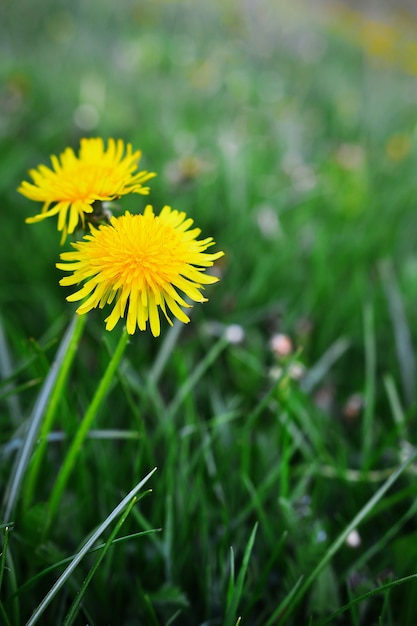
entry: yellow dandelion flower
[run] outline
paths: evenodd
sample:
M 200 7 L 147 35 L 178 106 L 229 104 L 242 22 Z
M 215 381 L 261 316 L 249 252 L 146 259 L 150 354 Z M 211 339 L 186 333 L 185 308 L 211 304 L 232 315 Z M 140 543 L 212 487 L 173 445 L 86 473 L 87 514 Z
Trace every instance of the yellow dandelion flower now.
M 109 225 L 102 225 L 97 228 L 90 225 L 91 232 L 80 241 L 71 244 L 75 250 L 60 254 L 63 263 L 58 263 L 57 267 L 73 274 L 60 280 L 60 284 L 65 286 L 85 283 L 78 291 L 67 297 L 68 301 L 84 301 L 76 311 L 81 315 L 97 307 L 101 308 L 114 301 L 114 308 L 106 320 L 106 329 L 110 331 L 125 314 L 127 308 L 126 327 L 129 334 L 133 334 L 137 328 L 145 331 L 148 320 L 152 334 L 156 337 L 160 334 L 159 307 L 171 325 L 167 309 L 181 322 L 188 323 L 189 318 L 180 307 L 191 306 L 179 295 L 179 290 L 190 300 L 197 302 L 207 301 L 201 294 L 204 285 L 215 283 L 219 278 L 204 273 L 207 268 L 212 266 L 215 260 L 223 256 L 223 252 L 209 253 L 204 252 L 215 243 L 211 237 L 199 240 L 200 228 L 191 228 L 193 221 L 184 214 L 165 205 L 158 217 L 154 214 L 152 206 L 148 204 L 143 215 L 133 215 L 128 212 L 118 218 L 112 217 Z
M 141 155 L 141 151 L 132 152 L 131 144 L 127 144 L 126 149 L 122 140 L 109 139 L 106 149 L 102 138 L 83 138 L 80 143 L 79 155 L 77 157 L 71 148 L 67 148 L 60 156 L 51 156 L 52 169 L 43 165 L 29 171 L 33 183 L 23 181 L 17 190 L 27 198 L 44 203 L 41 211 L 38 215 L 26 219 L 26 223 L 33 223 L 58 214 L 58 230 L 62 232 L 62 243 L 68 234 L 73 233 L 79 224 L 85 226 L 85 215 L 93 212 L 93 202 L 98 201 L 110 201 L 129 193 L 149 194 L 149 188 L 141 185 L 157 174 L 145 171 L 135 172 Z

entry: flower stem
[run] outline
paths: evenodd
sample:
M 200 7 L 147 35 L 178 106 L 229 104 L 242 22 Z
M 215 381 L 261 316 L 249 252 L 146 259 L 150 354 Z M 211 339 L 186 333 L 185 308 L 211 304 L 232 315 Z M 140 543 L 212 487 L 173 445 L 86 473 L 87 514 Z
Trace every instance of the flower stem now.
M 55 385 L 48 400 L 48 404 L 45 412 L 39 436 L 39 443 L 29 466 L 23 490 L 23 508 L 27 511 L 33 500 L 33 496 L 39 472 L 42 465 L 48 442 L 48 435 L 52 429 L 56 413 L 61 399 L 65 391 L 65 387 L 72 362 L 76 353 L 85 324 L 87 317 L 86 315 L 76 315 L 74 331 L 65 353 L 61 366 L 56 379 Z
M 58 509 L 63 493 L 72 470 L 75 464 L 79 453 L 91 427 L 99 409 L 109 390 L 114 376 L 122 358 L 129 339 L 126 329 L 124 329 L 114 353 L 98 386 L 91 402 L 80 425 L 59 472 L 49 500 L 48 514 L 44 529 L 44 536 L 46 536 L 52 522 Z
M 29 419 L 27 430 L 15 461 L 4 497 L 4 521 L 6 522 L 10 520 L 20 493 L 22 482 L 31 457 L 32 451 L 37 439 L 45 414 L 49 415 L 48 421 L 52 421 L 56 408 L 56 404 L 52 409 L 50 400 L 54 397 L 59 398 L 59 392 L 56 388 L 60 380 L 62 385 L 71 364 L 72 354 L 77 345 L 85 322 L 84 317 L 76 315 L 70 324 L 63 338 L 41 390 Z

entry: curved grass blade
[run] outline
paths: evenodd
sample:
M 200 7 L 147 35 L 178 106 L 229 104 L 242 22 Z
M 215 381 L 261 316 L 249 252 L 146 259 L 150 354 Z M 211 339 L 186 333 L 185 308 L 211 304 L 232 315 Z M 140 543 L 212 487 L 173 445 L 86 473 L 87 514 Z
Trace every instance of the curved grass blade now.
M 42 378 L 37 378 L 16 386 L 11 389 L 9 388 L 0 394 L 0 401 L 8 400 L 11 396 L 18 395 L 23 393 L 29 389 L 38 385 L 42 382 Z
M 415 377 L 416 379 L 416 361 L 413 346 L 411 333 L 407 319 L 404 304 L 395 274 L 392 261 L 388 260 L 380 263 L 379 268 L 392 322 L 393 329 L 398 362 L 400 368 L 403 391 L 405 400 L 408 407 L 414 404 L 416 400 Z
M 209 368 L 216 360 L 228 344 L 226 339 L 223 336 L 219 341 L 214 344 L 187 379 L 180 387 L 168 408 L 166 419 L 168 420 L 172 419 L 184 400 L 198 382 Z
M 181 610 L 179 610 L 175 612 L 169 619 L 166 624 L 166 626 L 172 626 L 175 620 L 176 622 L 177 617 L 179 617 L 181 613 Z
M 1 601 L 0 603 L 0 617 L 2 621 L 0 622 L 6 626 L 11 626 L 11 623 L 6 613 L 3 605 Z
M 2 589 L 3 577 L 6 564 L 6 559 L 8 544 L 9 533 L 10 529 L 6 526 L 4 530 L 4 538 L 1 555 L 0 556 L 0 597 L 4 597 L 4 594 L 1 593 Z M 0 613 L 1 623 L 5 623 L 5 626 L 9 626 L 11 623 L 7 615 L 4 607 L 2 602 L 0 600 Z
M 20 586 L 12 597 L 18 596 L 31 587 L 39 580 L 53 571 L 62 567 L 69 563 L 74 559 L 76 555 L 72 555 L 47 567 Z M 151 535 L 162 530 L 160 529 L 149 529 L 114 539 L 113 544 L 114 545 L 135 539 L 147 535 Z M 92 554 L 101 550 L 105 547 L 103 543 L 96 546 L 89 551 L 88 554 Z M 142 497 L 150 493 L 151 490 L 149 490 L 139 495 L 136 502 L 139 502 Z
M 22 421 L 22 412 L 19 397 L 19 389 L 15 386 L 14 382 L 10 381 L 5 385 L 3 397 L 7 398 L 6 402 L 7 404 L 11 422 L 14 427 L 17 427 Z M 2 379 L 7 379 L 13 375 L 12 357 L 10 351 L 6 338 L 1 317 L 0 320 L 0 375 Z
M 285 618 L 288 619 L 289 615 L 293 612 L 298 604 L 321 572 L 328 564 L 344 543 L 347 537 L 353 530 L 358 528 L 361 523 L 367 516 L 388 490 L 404 472 L 417 458 L 417 452 L 415 452 L 398 467 L 378 490 L 374 495 L 362 508 L 342 532 L 330 546 L 322 558 L 314 569 L 300 586 L 292 600 L 291 606 L 289 605 L 285 614 Z M 286 599 L 284 599 L 279 608 L 286 604 Z M 281 623 L 280 617 L 278 619 L 277 624 Z M 277 610 L 277 614 L 281 613 Z
M 293 599 L 296 595 L 304 579 L 304 576 L 301 576 L 297 581 L 289 593 L 281 604 L 280 604 L 266 623 L 265 626 L 275 626 L 279 623 L 279 619 L 284 616 L 286 616 L 286 610 L 288 606 L 290 606 Z
M 344 336 L 336 340 L 310 369 L 305 375 L 300 384 L 300 388 L 306 393 L 311 393 L 316 388 L 333 366 L 345 353 L 349 349 L 351 344 Z
M 32 626 L 37 623 L 47 607 L 63 586 L 67 580 L 101 535 L 106 529 L 121 513 L 155 472 L 157 468 L 154 468 L 134 487 L 97 529 L 85 543 L 84 545 L 61 575 L 47 594 L 38 606 L 25 626 Z
M 373 431 L 374 427 L 373 423 L 375 410 L 376 378 L 376 350 L 375 321 L 374 310 L 370 303 L 365 307 L 363 316 L 364 332 L 365 358 L 365 370 L 364 413 L 362 423 L 362 469 L 369 469 L 374 437 Z
M 138 440 L 141 438 L 141 434 L 137 431 L 133 430 L 111 429 L 93 429 L 95 430 L 90 430 L 87 436 L 88 439 L 105 440 Z M 9 456 L 21 447 L 23 443 L 21 439 L 16 437 L 0 448 L 0 458 Z M 67 434 L 60 431 L 52 431 L 47 434 L 46 439 L 49 444 L 60 443 L 67 440 Z
M 355 598 L 346 604 L 341 607 L 330 616 L 327 617 L 323 620 L 318 623 L 317 626 L 324 626 L 330 623 L 334 623 L 335 618 L 342 614 L 355 605 L 360 603 L 365 600 L 399 585 L 412 581 L 417 579 L 417 574 L 412 574 L 412 575 L 391 581 L 377 588 L 367 592 Z
M 123 524 L 129 515 L 133 507 L 138 502 L 138 497 L 134 496 L 112 531 L 108 539 L 105 543 L 94 564 L 88 573 L 65 618 L 62 626 L 72 626 L 77 615 L 81 602 L 94 575 L 107 553 L 110 547 L 114 544 L 114 540 L 119 532 Z
M 346 578 L 354 569 L 359 570 L 368 563 L 392 541 L 399 536 L 401 530 L 407 523 L 410 519 L 414 518 L 417 512 L 417 500 L 414 500 L 406 513 L 399 518 L 394 525 L 367 550 L 363 552 L 354 563 L 350 564 L 349 568 L 340 576 L 341 581 L 346 579 Z M 415 488 L 413 484 L 413 490 L 415 494 Z
M 7 563 L 9 585 L 12 591 L 10 595 L 11 604 L 13 615 L 13 619 L 11 623 L 20 624 L 20 608 L 19 604 L 18 599 L 15 594 L 15 592 L 17 585 L 16 573 L 14 564 L 11 553 L 8 549 L 7 553 L 5 547 L 3 547 L 5 562 L 4 567 Z M 2 603 L 2 614 L 4 608 Z
M 391 410 L 393 419 L 398 435 L 399 439 L 407 440 L 409 436 L 407 430 L 407 421 L 404 409 L 401 404 L 401 402 L 393 377 L 390 375 L 385 375 L 383 379 L 384 384 Z
M 4 519 L 7 523 L 13 513 L 25 472 L 29 462 L 34 445 L 56 382 L 61 371 L 67 367 L 67 360 L 71 361 L 72 355 L 72 348 L 77 345 L 83 327 L 85 323 L 84 316 L 80 316 L 76 315 L 71 322 L 61 342 L 54 361 L 52 364 L 28 421 L 29 426 L 25 436 L 23 444 L 18 453 L 16 459 L 3 500 L 4 515 Z
M 149 374 L 148 380 L 153 386 L 157 385 L 167 362 L 173 350 L 181 332 L 184 326 L 179 320 L 175 320 L 172 327 L 170 327 L 165 335 L 164 339 Z
M 248 566 L 256 535 L 258 523 L 256 523 L 253 529 L 246 547 L 241 567 L 235 585 L 234 576 L 234 563 L 232 557 L 232 569 L 227 597 L 226 615 L 225 616 L 224 626 L 234 626 L 239 623 L 241 618 L 236 616 L 243 589 L 244 582 Z
M 55 416 L 61 399 L 64 393 L 69 371 L 76 353 L 81 335 L 86 322 L 86 316 L 77 316 L 76 322 L 76 329 L 72 340 L 69 344 L 62 366 L 57 376 L 56 383 L 52 390 L 41 427 L 40 431 L 39 444 L 35 451 L 33 459 L 28 471 L 23 490 L 23 505 L 25 509 L 28 509 L 33 499 L 33 494 L 36 486 L 36 482 L 48 444 L 48 436 L 52 428 Z
M 10 530 L 8 526 L 6 526 L 4 530 L 4 538 L 1 555 L 0 556 L 0 594 L 1 594 L 4 572 L 5 568 L 7 551 L 8 545 L 9 532 Z
M 138 589 L 138 603 L 142 610 L 146 626 L 162 626 L 155 612 L 155 610 L 148 593 L 144 591 L 139 580 L 137 585 Z

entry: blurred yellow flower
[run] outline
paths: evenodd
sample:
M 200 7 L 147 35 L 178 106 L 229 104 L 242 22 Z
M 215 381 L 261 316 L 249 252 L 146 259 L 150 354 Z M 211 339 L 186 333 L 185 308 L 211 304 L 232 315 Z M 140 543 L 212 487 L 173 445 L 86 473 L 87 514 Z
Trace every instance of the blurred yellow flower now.
M 407 157 L 411 150 L 412 146 L 411 141 L 409 136 L 403 133 L 393 135 L 389 138 L 385 146 L 385 152 L 387 156 L 390 160 L 395 162 L 399 162 L 403 160 Z
M 51 156 L 52 169 L 40 164 L 36 170 L 29 171 L 33 184 L 26 181 L 22 182 L 18 191 L 29 199 L 44 203 L 40 214 L 26 219 L 26 223 L 33 223 L 58 214 L 58 230 L 62 232 L 61 244 L 65 241 L 67 234 L 73 233 L 79 224 L 85 226 L 85 215 L 93 212 L 93 202 L 98 201 L 110 201 L 129 193 L 149 194 L 149 188 L 141 185 L 157 174 L 145 171 L 135 172 L 141 155 L 140 150 L 133 152 L 130 143 L 125 148 L 123 140 L 109 139 L 106 149 L 102 138 L 83 139 L 80 143 L 79 155 L 77 157 L 71 148 L 67 148 L 60 156 Z
M 369 16 L 365 11 L 351 8 L 345 3 L 336 4 L 333 7 L 333 13 L 336 17 L 336 24 L 350 41 L 367 53 L 368 57 L 381 60 L 385 66 L 398 68 L 415 75 L 417 74 L 417 64 L 416 60 L 417 48 L 416 28 L 417 22 L 411 11 L 391 11 L 389 21 L 381 17 L 376 19 Z
M 167 309 L 182 322 L 186 323 L 190 320 L 181 307 L 190 307 L 179 294 L 178 289 L 189 299 L 198 302 L 207 301 L 200 292 L 204 285 L 217 282 L 219 278 L 204 273 L 207 268 L 212 266 L 215 260 L 223 256 L 224 252 L 205 253 L 206 249 L 215 244 L 212 238 L 198 240 L 201 231 L 197 228 L 190 229 L 194 221 L 184 214 L 165 205 L 158 217 L 154 215 L 152 206 L 148 204 L 143 215 L 133 215 L 128 212 L 118 218 L 112 217 L 109 225 L 102 225 L 97 228 L 90 226 L 91 232 L 79 242 L 71 244 L 75 250 L 60 254 L 63 263 L 57 263 L 57 268 L 74 273 L 60 280 L 61 286 L 76 285 L 83 281 L 85 285 L 68 297 L 69 301 L 85 300 L 76 311 L 81 315 L 95 308 L 115 302 L 112 312 L 106 319 L 106 329 L 110 331 L 124 315 L 127 307 L 126 327 L 129 334 L 133 334 L 137 328 L 144 331 L 149 320 L 151 332 L 155 337 L 160 335 L 159 307 L 171 325 Z
M 361 33 L 363 46 L 367 53 L 372 56 L 379 57 L 388 61 L 395 59 L 396 53 L 396 46 L 398 38 L 398 34 L 395 28 L 378 20 L 368 19 L 366 20 L 362 18 L 362 28 Z

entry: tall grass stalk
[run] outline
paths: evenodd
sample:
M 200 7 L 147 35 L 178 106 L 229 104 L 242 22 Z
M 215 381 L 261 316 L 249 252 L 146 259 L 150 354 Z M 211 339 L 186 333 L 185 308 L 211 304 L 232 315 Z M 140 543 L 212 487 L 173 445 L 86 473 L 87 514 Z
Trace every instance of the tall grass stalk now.
M 77 459 L 83 444 L 93 423 L 99 409 L 110 389 L 111 385 L 124 353 L 130 337 L 124 328 L 113 355 L 97 387 L 93 397 L 82 420 L 65 458 L 64 462 L 59 472 L 50 496 L 48 507 L 48 514 L 44 529 L 44 535 L 45 537 L 58 509 L 66 484 Z
M 149 480 L 156 470 L 156 467 L 150 472 L 129 492 L 112 512 L 100 525 L 97 529 L 85 543 L 77 554 L 55 583 L 35 610 L 25 626 L 34 626 L 42 615 L 47 607 L 83 559 L 89 552 L 99 538 L 108 527 L 123 511 L 129 505 L 129 513 L 136 500 L 136 495 Z
M 69 326 L 62 340 L 47 377 L 39 394 L 33 410 L 28 420 L 28 427 L 14 464 L 6 491 L 4 495 L 3 504 L 4 511 L 3 518 L 6 522 L 11 519 L 19 495 L 20 489 L 30 458 L 49 403 L 52 397 L 55 401 L 49 414 L 49 419 L 53 418 L 56 407 L 57 396 L 52 393 L 59 379 L 59 392 L 62 393 L 63 384 L 73 358 L 85 321 L 76 315 Z
M 343 544 L 350 533 L 359 527 L 362 522 L 372 511 L 375 506 L 382 498 L 385 494 L 411 464 L 415 462 L 417 458 L 417 452 L 414 452 L 398 467 L 365 505 L 339 535 L 335 541 L 331 544 L 322 558 L 316 566 L 301 584 L 298 588 L 292 600 L 291 605 L 286 608 L 285 614 L 282 612 L 282 618 L 288 619 L 290 615 L 294 612 L 297 606 L 312 584 L 338 551 Z M 277 624 L 283 623 L 282 619 L 278 619 Z
M 39 435 L 39 442 L 31 461 L 23 488 L 22 499 L 23 509 L 27 510 L 33 500 L 37 480 L 48 444 L 48 436 L 52 429 L 55 417 L 61 401 L 65 393 L 65 388 L 72 363 L 77 351 L 80 339 L 86 322 L 87 316 L 82 316 L 76 315 L 74 334 L 66 350 L 62 365 L 57 376 L 55 384 L 50 395 L 47 407 L 42 422 Z

